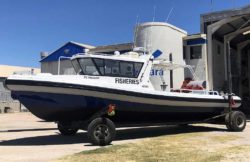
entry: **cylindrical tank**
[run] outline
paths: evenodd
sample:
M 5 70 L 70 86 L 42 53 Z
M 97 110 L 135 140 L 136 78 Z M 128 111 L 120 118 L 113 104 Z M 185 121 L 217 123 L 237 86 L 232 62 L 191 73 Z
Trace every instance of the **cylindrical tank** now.
M 183 58 L 183 37 L 187 35 L 187 32 L 172 25 L 164 22 L 148 22 L 137 25 L 135 29 L 135 47 L 143 47 L 147 50 L 157 59 L 163 59 L 171 61 L 175 63 L 181 64 L 185 64 Z M 156 70 L 154 67 L 151 72 L 151 76 L 150 79 L 154 86 L 156 90 L 161 90 L 162 85 L 164 81 L 167 85 L 166 90 L 170 90 L 171 87 L 175 89 L 180 88 L 184 79 L 184 69 L 176 69 L 171 72 L 169 71 Z
M 42 51 L 41 53 L 40 51 L 40 58 L 42 59 L 48 56 L 50 54 L 47 52 Z

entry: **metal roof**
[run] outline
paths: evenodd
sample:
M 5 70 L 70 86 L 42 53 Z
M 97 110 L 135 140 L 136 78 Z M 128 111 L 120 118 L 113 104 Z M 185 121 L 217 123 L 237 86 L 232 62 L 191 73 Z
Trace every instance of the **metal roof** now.
M 243 15 L 250 13 L 250 5 L 249 5 L 239 8 L 226 10 L 218 11 L 202 14 L 201 15 L 202 21 L 205 22 L 217 21 L 223 19 L 224 19 L 228 17 Z
M 224 19 L 230 18 L 241 17 L 241 19 L 238 19 L 239 22 L 234 21 L 236 22 L 228 23 L 228 25 L 226 27 L 224 26 L 227 31 L 229 32 L 229 30 L 233 31 L 233 30 L 238 28 L 237 24 L 242 24 L 240 23 L 244 21 L 246 22 L 248 20 L 247 15 L 249 15 L 250 13 L 250 5 L 248 5 L 243 7 L 235 9 L 225 10 L 213 12 L 208 13 L 204 14 L 201 15 L 201 32 L 203 33 L 207 33 L 207 26 Z
M 75 54 L 79 53 L 83 53 L 84 51 L 82 50 L 86 49 L 90 49 L 95 47 L 94 46 L 83 44 L 71 41 L 69 42 L 68 42 L 62 46 L 58 49 L 52 52 L 46 57 L 39 61 L 42 62 L 47 62 L 54 61 L 58 61 L 59 57 L 61 56 L 70 57 Z
M 90 49 L 95 48 L 95 46 L 93 46 L 89 45 L 76 42 L 72 41 L 70 41 L 70 43 L 80 46 Z
M 250 39 L 250 35 L 243 35 L 241 31 L 240 33 L 239 30 L 242 30 L 250 26 L 250 5 L 248 5 L 243 7 L 235 9 L 226 10 L 213 12 L 204 14 L 201 15 L 201 28 L 202 32 L 207 33 L 207 29 L 209 25 L 214 24 L 218 24 L 219 28 L 214 32 L 213 37 L 218 40 L 222 42 L 224 41 L 224 36 L 230 35 L 233 33 L 237 34 L 236 35 L 231 41 L 232 44 L 237 44 L 241 42 L 243 42 Z
M 223 24 L 214 34 L 217 39 L 222 41 L 224 36 L 237 31 L 239 30 L 247 27 L 250 26 L 250 13 L 240 16 L 234 17 L 234 19 L 233 19 L 227 23 Z M 241 33 L 240 32 L 237 36 L 232 39 L 232 44 L 237 44 L 239 43 L 250 39 L 250 35 L 244 35 Z
M 97 53 L 108 53 L 116 51 L 120 51 L 120 52 L 124 51 L 128 52 L 126 51 L 131 51 L 133 49 L 134 43 L 123 43 L 119 44 L 107 45 L 102 46 L 98 46 L 94 48 L 90 49 L 90 52 Z

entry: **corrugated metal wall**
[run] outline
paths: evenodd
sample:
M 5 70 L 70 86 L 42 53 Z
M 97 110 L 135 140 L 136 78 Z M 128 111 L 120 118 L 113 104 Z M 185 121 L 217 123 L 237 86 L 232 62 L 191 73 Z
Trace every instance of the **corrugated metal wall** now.
M 41 67 L 41 72 L 44 73 L 50 73 L 54 75 L 57 75 L 58 73 L 58 62 L 56 61 L 52 61 L 50 62 L 42 62 Z M 63 60 L 62 62 L 61 60 L 60 67 L 60 74 L 69 75 L 75 74 L 75 72 L 71 63 L 70 60 Z

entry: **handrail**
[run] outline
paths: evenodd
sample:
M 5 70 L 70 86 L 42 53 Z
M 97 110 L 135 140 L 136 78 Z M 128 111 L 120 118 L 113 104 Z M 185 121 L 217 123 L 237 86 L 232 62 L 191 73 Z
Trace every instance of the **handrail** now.
M 172 89 L 174 88 L 170 89 L 171 92 L 186 93 L 198 94 L 211 95 L 219 95 L 218 91 L 210 91 L 203 89 L 205 90 L 201 90 L 189 89 Z

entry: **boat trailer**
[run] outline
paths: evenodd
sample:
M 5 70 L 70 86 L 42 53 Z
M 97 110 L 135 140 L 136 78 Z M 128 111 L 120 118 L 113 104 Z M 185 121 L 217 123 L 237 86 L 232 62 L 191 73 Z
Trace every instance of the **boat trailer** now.
M 87 135 L 91 143 L 94 145 L 104 146 L 109 144 L 115 139 L 116 133 L 116 127 L 114 123 L 111 118 L 111 117 L 115 115 L 115 109 L 116 105 L 111 104 L 101 109 L 97 112 L 92 115 L 88 120 L 82 121 L 66 122 L 68 123 L 61 122 L 57 122 L 58 129 L 62 135 L 71 136 L 76 134 L 79 129 L 85 130 L 87 131 Z M 240 111 L 236 111 L 232 110 L 231 97 L 228 97 L 229 101 L 229 107 L 225 108 L 224 112 L 219 115 L 199 121 L 179 122 L 171 122 L 148 124 L 143 124 L 143 126 L 169 125 L 177 125 L 184 126 L 189 124 L 206 123 L 210 123 L 218 119 L 223 119 L 222 123 L 226 125 L 228 131 L 239 132 L 244 130 L 246 126 L 246 117 L 244 113 Z M 140 125 L 133 124 L 128 126 L 142 126 L 142 124 Z

